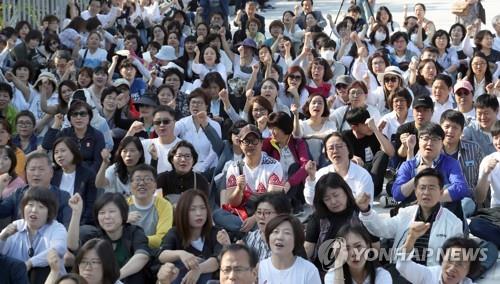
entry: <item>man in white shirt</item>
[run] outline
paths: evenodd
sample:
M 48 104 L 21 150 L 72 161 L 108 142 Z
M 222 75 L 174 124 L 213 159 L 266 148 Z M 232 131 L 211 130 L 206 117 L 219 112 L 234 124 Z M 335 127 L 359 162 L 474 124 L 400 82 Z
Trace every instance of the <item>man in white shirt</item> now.
M 465 118 L 465 125 L 467 126 L 476 118 L 475 112 L 473 96 L 473 88 L 470 82 L 466 80 L 458 80 L 454 87 L 455 100 L 457 103 L 456 111 L 457 110 L 463 114 Z
M 449 109 L 454 109 L 457 105 L 454 100 L 453 96 L 449 95 L 452 91 L 452 79 L 448 75 L 442 74 L 438 74 L 432 85 L 432 89 L 431 96 L 434 102 L 434 111 L 432 116 L 431 121 L 435 123 L 439 123 L 441 116 L 443 112 Z

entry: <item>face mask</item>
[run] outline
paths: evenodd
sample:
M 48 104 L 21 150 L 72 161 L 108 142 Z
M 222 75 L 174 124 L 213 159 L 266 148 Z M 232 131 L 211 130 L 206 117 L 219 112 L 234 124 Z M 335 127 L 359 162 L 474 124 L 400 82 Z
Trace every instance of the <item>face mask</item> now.
M 412 42 L 416 42 L 417 40 L 417 34 L 412 34 L 411 37 L 410 36 Z
M 376 41 L 381 42 L 385 40 L 386 38 L 386 34 L 383 32 L 376 32 L 375 36 L 374 37 Z
M 334 59 L 334 51 L 332 50 L 323 50 L 325 51 L 321 51 L 321 57 L 328 61 L 333 61 Z

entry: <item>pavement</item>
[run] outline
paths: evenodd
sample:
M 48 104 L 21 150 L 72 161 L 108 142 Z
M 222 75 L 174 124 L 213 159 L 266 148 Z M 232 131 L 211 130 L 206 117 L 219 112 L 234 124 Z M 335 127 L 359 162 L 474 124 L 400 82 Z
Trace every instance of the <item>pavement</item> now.
M 402 26 L 404 20 L 403 15 L 404 4 L 408 4 L 408 15 L 413 15 L 413 3 L 422 3 L 427 7 L 426 17 L 434 22 L 437 29 L 443 29 L 448 31 L 450 26 L 455 23 L 456 17 L 450 12 L 452 4 L 455 0 L 437 0 L 433 1 L 425 0 L 420 0 L 412 2 L 406 1 L 390 0 L 380 1 L 376 0 L 376 10 L 380 6 L 387 6 L 393 15 L 393 19 Z M 257 12 L 266 18 L 266 36 L 270 36 L 267 27 L 272 20 L 281 19 L 283 12 L 289 10 L 293 11 L 296 4 L 300 4 L 300 1 L 278 1 L 272 0 L 267 2 L 276 8 L 272 9 L 267 9 L 263 12 Z M 483 0 L 482 3 L 486 13 L 486 24 L 482 24 L 482 29 L 488 29 L 494 32 L 491 23 L 492 19 L 495 15 L 500 14 L 500 0 Z M 314 0 L 314 10 L 321 10 L 326 20 L 326 14 L 331 14 L 335 19 L 342 1 L 326 0 Z M 500 257 L 495 266 L 486 273 L 477 283 L 482 284 L 500 284 Z M 378 202 L 374 202 L 374 208 L 381 214 L 389 216 L 389 210 L 380 206 Z M 347 11 L 350 0 L 345 0 L 338 22 Z M 331 30 L 328 25 L 324 31 L 329 35 Z M 234 19 L 232 16 L 231 23 Z

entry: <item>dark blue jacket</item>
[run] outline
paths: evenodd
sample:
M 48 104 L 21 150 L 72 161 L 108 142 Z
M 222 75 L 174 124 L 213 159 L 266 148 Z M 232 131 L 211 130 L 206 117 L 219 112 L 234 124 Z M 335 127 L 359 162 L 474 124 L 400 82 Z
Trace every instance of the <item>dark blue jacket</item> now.
M 25 263 L 21 261 L 4 255 L 0 255 L 0 283 L 5 284 L 27 284 L 29 283 L 27 275 L 26 267 Z
M 97 190 L 95 186 L 95 174 L 91 170 L 86 167 L 82 165 L 77 165 L 75 172 L 74 193 L 79 193 L 83 199 L 84 204 L 81 223 L 84 224 L 93 225 L 94 221 L 92 211 L 93 207 L 96 197 Z M 56 187 L 60 185 L 63 173 L 62 169 L 54 170 L 54 175 L 51 181 L 51 184 Z
M 77 143 L 83 160 L 83 164 L 95 173 L 97 173 L 102 161 L 101 150 L 105 148 L 105 142 L 103 134 L 91 126 L 89 125 L 85 134 L 84 138 L 80 139 L 75 134 L 73 127 L 68 127 L 61 130 L 49 128 L 43 140 L 42 147 L 46 150 L 52 150 L 54 142 L 60 137 L 70 137 Z
M 15 193 L 10 196 L 6 199 L 0 199 L 0 218 L 5 218 L 10 217 L 14 220 L 21 219 L 21 214 L 19 206 L 23 196 L 25 192 L 29 189 L 29 184 L 23 187 L 16 190 Z M 51 185 L 49 189 L 55 193 L 58 201 L 58 208 L 57 221 L 63 224 L 67 228 L 71 219 L 72 211 L 68 204 L 70 196 L 68 192 L 60 190 L 56 187 Z

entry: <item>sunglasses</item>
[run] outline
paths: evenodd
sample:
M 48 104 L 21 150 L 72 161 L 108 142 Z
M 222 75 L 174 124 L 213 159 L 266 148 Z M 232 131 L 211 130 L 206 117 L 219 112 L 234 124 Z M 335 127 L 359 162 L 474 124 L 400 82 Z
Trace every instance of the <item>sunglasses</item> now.
M 349 86 L 344 84 L 338 83 L 340 84 L 336 84 L 335 87 L 338 89 L 345 89 Z
M 384 82 L 396 82 L 398 81 L 398 77 L 385 77 L 384 80 Z
M 163 119 L 161 120 L 157 120 L 153 121 L 153 123 L 155 126 L 159 126 L 163 124 L 164 125 L 168 125 L 173 121 L 169 119 Z
M 455 93 L 457 96 L 461 97 L 465 97 L 469 95 L 471 93 L 467 91 L 459 91 Z
M 87 117 L 89 115 L 87 111 L 82 111 L 78 112 L 72 112 L 70 115 L 70 117 L 76 117 L 78 116 L 83 117 Z

